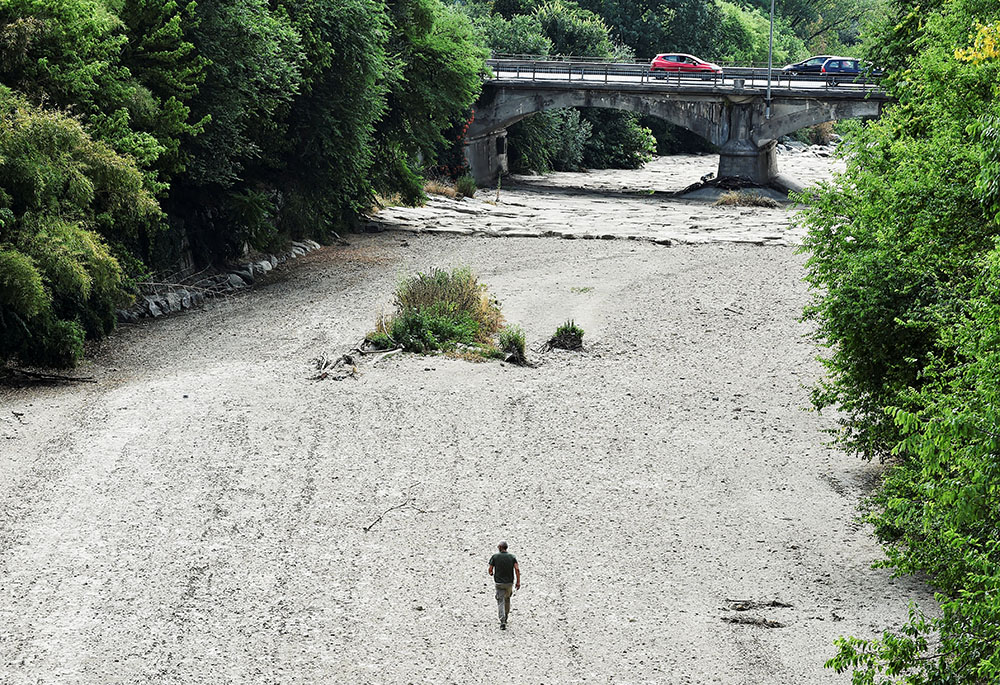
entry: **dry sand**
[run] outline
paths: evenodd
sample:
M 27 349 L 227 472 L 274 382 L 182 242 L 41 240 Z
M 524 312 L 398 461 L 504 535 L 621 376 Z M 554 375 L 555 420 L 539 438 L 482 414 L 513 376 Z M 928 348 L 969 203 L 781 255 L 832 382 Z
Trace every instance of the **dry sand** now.
M 808 390 L 820 373 L 800 312 L 807 296 L 795 248 L 724 243 L 668 247 L 646 242 L 385 234 L 352 237 L 352 246 L 327 248 L 284 268 L 267 285 L 196 312 L 122 330 L 85 367 L 97 384 L 0 391 L 0 679 L 1 683 L 481 683 L 501 678 L 514 683 L 849 683 L 822 666 L 839 634 L 871 635 L 903 619 L 908 598 L 927 599 L 924 588 L 869 567 L 880 554 L 868 531 L 851 522 L 858 499 L 875 481 L 875 468 L 821 445 L 833 418 L 806 411 Z M 570 317 L 586 329 L 586 353 L 533 353 L 536 369 L 409 355 L 364 366 L 359 380 L 310 381 L 313 357 L 343 353 L 368 330 L 399 276 L 426 267 L 472 265 L 535 344 Z M 499 632 L 486 563 L 500 537 L 508 538 L 524 572 L 508 631 Z M 735 611 L 732 600 L 789 604 Z M 729 622 L 732 618 L 781 623 L 773 628 Z

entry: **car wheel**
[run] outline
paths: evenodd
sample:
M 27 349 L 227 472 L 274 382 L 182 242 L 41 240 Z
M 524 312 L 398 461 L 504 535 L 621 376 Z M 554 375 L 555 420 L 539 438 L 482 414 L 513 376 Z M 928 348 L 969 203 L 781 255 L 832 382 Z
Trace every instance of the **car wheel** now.
M 665 79 L 666 75 L 663 70 L 653 70 L 653 77 L 660 80 Z

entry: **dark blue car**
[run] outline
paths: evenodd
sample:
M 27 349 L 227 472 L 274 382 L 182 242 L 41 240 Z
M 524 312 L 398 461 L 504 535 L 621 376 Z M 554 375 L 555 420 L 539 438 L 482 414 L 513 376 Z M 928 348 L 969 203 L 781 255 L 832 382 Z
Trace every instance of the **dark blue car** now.
M 858 80 L 859 75 L 880 77 L 882 74 L 881 70 L 862 63 L 856 58 L 842 57 L 831 57 L 824 62 L 820 73 L 825 77 L 829 85 L 836 85 L 842 82 L 852 82 Z
M 797 63 L 785 65 L 782 69 L 782 73 L 789 76 L 802 74 L 813 75 L 819 75 L 822 67 L 825 62 L 833 56 L 828 55 L 817 55 Z

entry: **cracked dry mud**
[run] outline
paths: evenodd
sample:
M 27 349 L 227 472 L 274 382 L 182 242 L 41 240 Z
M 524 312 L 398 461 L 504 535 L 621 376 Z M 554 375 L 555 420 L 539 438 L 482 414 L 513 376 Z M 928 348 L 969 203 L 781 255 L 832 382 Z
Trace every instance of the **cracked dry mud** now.
M 834 417 L 803 411 L 820 369 L 799 312 L 807 298 L 802 257 L 791 247 L 714 243 L 666 247 L 646 242 L 383 234 L 352 237 L 351 246 L 325 248 L 283 269 L 270 283 L 202 310 L 122 330 L 99 348 L 83 370 L 99 379 L 96 385 L 0 391 L 0 683 L 480 683 L 501 675 L 516 683 L 849 683 L 849 678 L 821 668 L 839 634 L 871 635 L 903 619 L 909 598 L 928 599 L 926 589 L 869 567 L 880 554 L 868 532 L 850 520 L 875 467 L 821 446 Z M 534 344 L 570 317 L 585 329 L 586 352 L 533 354 L 537 369 L 399 354 L 340 382 L 308 380 L 320 355 L 337 358 L 369 329 L 400 275 L 427 267 L 473 266 Z M 498 631 L 486 563 L 500 537 L 508 538 L 525 574 L 507 632 Z M 576 210 L 574 222 L 587 230 L 613 232 L 617 225 Z

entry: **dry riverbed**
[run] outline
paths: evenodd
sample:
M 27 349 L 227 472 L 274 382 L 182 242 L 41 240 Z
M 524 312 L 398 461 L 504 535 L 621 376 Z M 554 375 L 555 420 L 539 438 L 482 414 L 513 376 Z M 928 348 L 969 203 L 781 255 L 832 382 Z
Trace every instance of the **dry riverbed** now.
M 808 389 L 820 374 L 808 327 L 798 319 L 807 294 L 795 248 L 720 242 L 668 247 L 638 240 L 568 240 L 385 233 L 351 237 L 351 246 L 324 248 L 278 270 L 267 285 L 190 313 L 124 329 L 102 345 L 83 369 L 97 384 L 0 391 L 0 683 L 480 683 L 502 676 L 515 683 L 849 683 L 821 666 L 838 634 L 871 635 L 902 620 L 910 597 L 927 598 L 923 588 L 869 567 L 880 553 L 867 531 L 852 522 L 857 500 L 875 481 L 875 467 L 821 446 L 833 417 L 807 412 Z M 399 276 L 430 266 L 473 266 L 536 345 L 570 317 L 586 329 L 586 353 L 533 353 L 536 368 L 401 355 L 363 366 L 357 380 L 313 381 L 313 358 L 347 352 L 371 326 Z M 525 574 L 507 632 L 498 631 L 486 563 L 500 537 L 508 538 Z M 576 192 L 568 224 L 593 233 L 616 232 L 615 197 Z M 530 195 L 556 210 L 569 195 L 541 190 Z M 593 175 L 577 176 L 577 188 L 596 182 Z M 568 174 L 552 181 L 573 188 Z
M 374 223 L 377 228 L 457 235 L 483 235 L 513 237 L 559 237 L 573 239 L 605 239 L 622 238 L 673 245 L 722 242 L 788 246 L 800 244 L 805 229 L 791 223 L 789 206 L 777 208 L 713 206 L 710 201 L 674 195 L 718 169 L 717 155 L 679 155 L 658 158 L 637 171 L 607 170 L 582 173 L 554 173 L 544 177 L 512 176 L 498 189 L 481 189 L 473 199 L 453 200 L 436 195 L 423 207 L 390 207 L 380 211 Z M 828 178 L 844 164 L 825 148 L 820 147 L 779 155 L 780 172 L 804 185 Z

